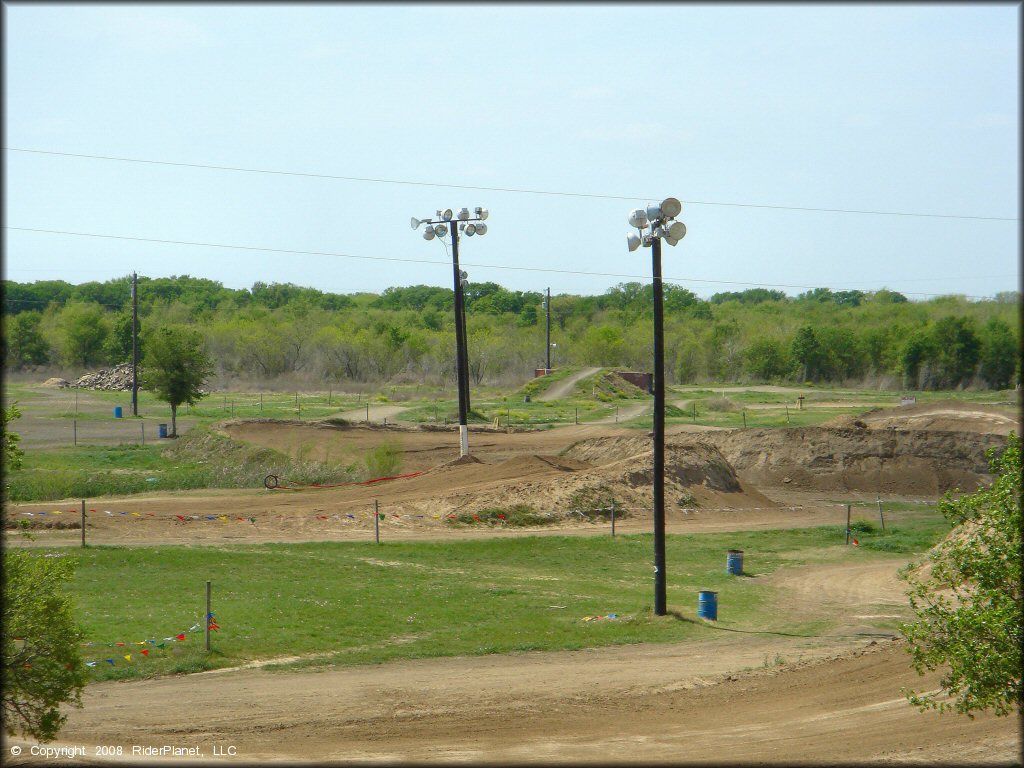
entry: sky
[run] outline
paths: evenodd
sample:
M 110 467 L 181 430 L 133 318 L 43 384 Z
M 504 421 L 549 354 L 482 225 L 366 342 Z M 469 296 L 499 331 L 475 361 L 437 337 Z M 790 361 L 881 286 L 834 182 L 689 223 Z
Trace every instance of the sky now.
M 981 298 L 1020 288 L 1020 4 L 270 4 L 56 4 L 4 2 L 4 278 L 21 282 L 62 279 L 74 284 L 120 277 L 190 275 L 245 289 L 257 282 L 291 283 L 337 293 L 378 292 L 396 285 L 452 286 L 451 243 L 425 240 L 409 223 L 444 208 L 488 207 L 487 235 L 459 240 L 459 258 L 471 282 L 493 281 L 513 290 L 595 295 L 623 282 L 651 281 L 651 249 L 627 250 L 628 212 L 670 196 L 680 199 L 687 237 L 662 252 L 664 278 L 703 296 L 761 286 L 795 295 L 810 288 L 902 291 L 912 300 L 953 293 Z

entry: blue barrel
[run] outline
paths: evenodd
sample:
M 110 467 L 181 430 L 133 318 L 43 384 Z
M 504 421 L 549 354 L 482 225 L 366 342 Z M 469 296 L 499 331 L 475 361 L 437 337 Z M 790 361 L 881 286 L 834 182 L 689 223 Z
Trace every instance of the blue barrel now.
M 115 419 L 116 418 L 122 418 L 122 407 L 120 406 L 115 406 L 113 410 Z
M 727 555 L 727 573 L 731 575 L 741 575 L 743 571 L 743 550 L 728 550 Z
M 717 592 L 711 591 L 700 591 L 698 602 L 698 617 L 710 620 L 717 620 Z
M 167 424 L 158 424 L 158 438 L 167 438 Z

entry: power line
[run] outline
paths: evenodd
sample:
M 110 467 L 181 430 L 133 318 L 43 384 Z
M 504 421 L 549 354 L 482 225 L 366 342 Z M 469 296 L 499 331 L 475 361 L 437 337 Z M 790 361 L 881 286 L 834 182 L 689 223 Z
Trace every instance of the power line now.
M 657 196 L 630 196 L 504 187 L 494 187 L 353 176 L 205 164 L 63 152 L 21 148 L 5 147 L 6 151 L 111 161 L 236 172 L 325 179 L 358 182 L 512 193 L 629 201 L 647 201 L 661 199 Z M 750 203 L 692 200 L 682 200 L 689 205 L 750 208 L 807 212 L 969 220 L 1019 222 L 1018 217 L 1002 217 L 853 209 L 827 208 Z
M 357 259 L 364 260 L 451 266 L 450 259 L 445 261 L 391 257 L 357 255 L 335 252 L 313 251 L 216 243 L 211 243 L 80 232 L 6 226 L 2 229 L 51 234 L 165 244 L 285 254 Z M 600 277 L 606 277 L 647 280 L 650 276 L 637 274 L 597 272 L 565 269 L 488 264 L 482 263 L 462 262 L 461 266 L 486 269 Z M 792 284 L 774 284 L 691 278 L 662 277 L 664 282 L 681 284 L 692 283 L 769 288 L 782 288 L 812 290 L 823 286 Z M 949 295 L 908 291 L 900 291 L 905 294 L 928 297 Z M 987 297 L 965 296 L 965 298 L 981 300 Z

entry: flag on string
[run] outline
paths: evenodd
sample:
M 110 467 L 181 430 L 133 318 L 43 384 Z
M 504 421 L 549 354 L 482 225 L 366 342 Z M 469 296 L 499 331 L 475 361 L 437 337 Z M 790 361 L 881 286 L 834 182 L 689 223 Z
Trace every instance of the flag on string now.
M 186 637 L 185 633 L 181 633 L 177 635 L 174 639 L 178 641 L 183 641 L 187 638 Z
M 131 658 L 131 654 L 127 654 L 123 657 L 129 662 L 131 662 L 132 656 Z
M 147 649 L 143 649 L 141 652 L 144 656 L 148 657 L 149 653 L 149 650 Z

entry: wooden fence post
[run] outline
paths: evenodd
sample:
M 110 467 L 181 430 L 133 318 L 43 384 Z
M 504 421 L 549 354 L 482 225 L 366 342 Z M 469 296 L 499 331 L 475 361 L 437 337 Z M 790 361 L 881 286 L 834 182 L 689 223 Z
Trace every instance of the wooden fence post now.
M 81 545 L 84 549 L 86 545 L 86 515 L 85 500 L 82 498 L 81 505 Z
M 206 581 L 206 603 L 205 636 L 205 646 L 207 654 L 210 650 L 210 637 L 212 616 L 211 607 L 211 581 Z

